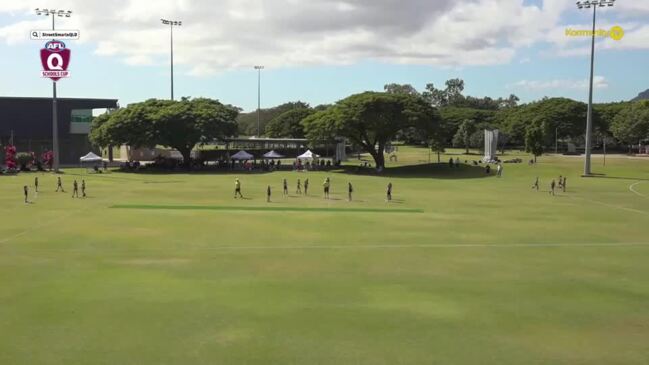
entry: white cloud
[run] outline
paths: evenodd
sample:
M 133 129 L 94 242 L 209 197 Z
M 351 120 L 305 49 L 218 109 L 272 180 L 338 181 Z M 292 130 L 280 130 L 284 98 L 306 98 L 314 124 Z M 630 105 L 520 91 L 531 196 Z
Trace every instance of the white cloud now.
M 54 7 L 73 10 L 73 18 L 59 20 L 59 28 L 80 28 L 82 36 L 80 41 L 97 45 L 96 55 L 118 57 L 128 64 L 139 65 L 167 62 L 169 47 L 169 29 L 160 24 L 159 18 L 171 18 L 183 21 L 183 25 L 174 30 L 175 63 L 189 67 L 191 75 L 201 76 L 233 68 L 250 67 L 255 64 L 263 64 L 269 68 L 300 65 L 349 64 L 364 60 L 376 60 L 381 62 L 459 67 L 469 65 L 506 64 L 516 59 L 516 49 L 544 42 L 555 45 L 559 54 L 572 51 L 576 43 L 568 43 L 560 30 L 561 37 L 552 34 L 560 29 L 561 16 L 569 9 L 574 9 L 574 3 L 563 0 L 544 0 L 543 6 L 530 5 L 521 0 L 408 0 L 222 0 L 217 3 L 209 0 L 113 0 L 106 2 L 95 0 L 0 0 L 0 13 L 21 15 L 15 23 L 0 27 L 0 40 L 11 44 L 26 42 L 29 29 L 47 27 L 48 19 L 37 19 L 32 9 L 38 6 Z M 636 31 L 629 31 L 627 47 L 649 47 L 646 28 L 638 27 Z M 643 11 L 644 5 L 631 9 L 621 8 L 625 12 Z
M 589 80 L 587 79 L 580 80 L 560 79 L 555 79 L 553 80 L 522 80 L 507 86 L 511 89 L 522 89 L 534 91 L 545 90 L 584 90 L 589 88 Z M 593 79 L 593 87 L 596 89 L 604 89 L 608 87 L 608 81 L 602 76 L 595 76 Z

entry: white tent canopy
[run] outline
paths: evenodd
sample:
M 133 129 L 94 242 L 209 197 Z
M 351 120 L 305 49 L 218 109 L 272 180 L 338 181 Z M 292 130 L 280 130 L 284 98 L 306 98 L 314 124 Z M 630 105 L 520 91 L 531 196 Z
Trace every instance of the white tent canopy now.
M 81 157 L 80 158 L 80 162 L 99 162 L 103 160 L 102 157 L 101 157 L 97 155 L 92 152 L 91 152 L 86 155 Z
M 271 159 L 276 159 L 283 158 L 284 156 L 278 153 L 273 150 L 271 150 L 263 155 L 264 158 Z
M 296 158 L 301 159 L 314 159 L 320 157 L 320 156 L 316 154 L 309 150 L 306 151 L 306 152 Z
M 231 159 L 236 160 L 249 160 L 254 159 L 254 156 L 251 154 L 243 150 L 242 150 L 231 156 Z

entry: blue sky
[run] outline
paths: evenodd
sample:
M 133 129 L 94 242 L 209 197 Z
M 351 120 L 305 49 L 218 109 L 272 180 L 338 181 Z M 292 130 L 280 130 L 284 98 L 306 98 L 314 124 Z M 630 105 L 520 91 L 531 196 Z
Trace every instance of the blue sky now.
M 445 80 L 458 77 L 465 80 L 465 95 L 499 97 L 514 93 L 526 102 L 546 96 L 562 96 L 586 101 L 589 59 L 587 39 L 569 39 L 564 35 L 565 28 L 588 29 L 590 13 L 553 1 L 477 0 L 471 3 L 442 0 L 445 4 L 430 10 L 430 16 L 419 14 L 426 9 L 406 9 L 395 14 L 394 2 L 387 0 L 373 2 L 371 15 L 330 21 L 306 17 L 302 14 L 333 8 L 342 14 L 356 11 L 365 0 L 342 2 L 318 0 L 303 6 L 293 0 L 266 0 L 278 2 L 292 2 L 296 14 L 275 13 L 271 7 L 260 13 L 247 13 L 232 5 L 220 29 L 202 15 L 208 5 L 205 1 L 164 0 L 161 11 L 178 14 L 186 24 L 175 30 L 176 44 L 175 95 L 216 98 L 249 111 L 257 107 L 257 74 L 252 65 L 263 64 L 267 67 L 262 72 L 262 107 L 274 106 L 287 101 L 301 100 L 314 105 L 333 102 L 353 93 L 369 90 L 381 90 L 386 83 L 409 83 L 422 91 L 428 82 L 442 87 Z M 72 51 L 71 78 L 59 81 L 59 96 L 118 98 L 122 105 L 150 98 L 169 98 L 168 30 L 156 20 L 165 14 L 145 14 L 140 0 L 120 0 L 122 7 L 139 16 L 131 19 L 123 14 L 113 19 L 103 19 L 99 2 L 66 0 L 50 4 L 76 10 L 72 18 L 59 21 L 57 29 L 81 29 L 82 40 L 66 42 Z M 602 9 L 599 23 L 603 29 L 619 23 L 627 32 L 623 40 L 600 39 L 597 44 L 595 101 L 600 102 L 628 100 L 649 87 L 649 33 L 649 5 L 630 5 L 630 1 L 618 0 L 615 7 Z M 48 27 L 48 18 L 34 16 L 31 4 L 17 4 L 0 0 L 0 40 L 6 55 L 0 58 L 0 69 L 5 71 L 0 86 L 0 96 L 51 96 L 51 84 L 39 76 L 41 68 L 38 53 L 44 42 L 28 40 L 28 29 Z

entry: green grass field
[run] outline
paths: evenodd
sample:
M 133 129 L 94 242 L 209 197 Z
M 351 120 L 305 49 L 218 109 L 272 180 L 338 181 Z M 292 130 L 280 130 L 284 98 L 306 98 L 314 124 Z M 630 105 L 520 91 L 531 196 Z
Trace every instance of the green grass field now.
M 595 178 L 581 178 L 582 158 L 544 156 L 536 166 L 506 164 L 503 178 L 486 177 L 482 169 L 469 166 L 451 170 L 446 165 L 412 166 L 428 162 L 427 150 L 402 147 L 399 164 L 392 164 L 382 177 L 339 172 L 244 174 L 86 174 L 82 169 L 65 170 L 66 193 L 55 193 L 55 176 L 47 174 L 0 175 L 0 364 L 648 364 L 649 354 L 649 160 L 609 157 L 605 168 L 600 158 L 594 158 L 594 170 L 605 175 Z M 71 182 L 83 174 L 88 184 L 88 199 L 71 199 Z M 39 175 L 41 191 L 30 204 L 23 204 L 22 188 Z M 568 191 L 553 197 L 546 192 L 551 178 L 568 176 Z M 293 195 L 296 178 L 311 180 L 310 197 Z M 327 175 L 333 180 L 332 200 L 322 200 L 320 184 Z M 240 177 L 247 200 L 232 200 L 234 177 Z M 384 202 L 386 183 L 394 183 L 394 202 Z M 346 202 L 346 184 L 350 180 L 355 186 L 354 202 Z M 281 179 L 288 178 L 291 197 L 282 198 Z M 273 184 L 273 203 L 265 203 L 265 185 Z M 535 177 L 541 177 L 541 192 L 530 190 Z

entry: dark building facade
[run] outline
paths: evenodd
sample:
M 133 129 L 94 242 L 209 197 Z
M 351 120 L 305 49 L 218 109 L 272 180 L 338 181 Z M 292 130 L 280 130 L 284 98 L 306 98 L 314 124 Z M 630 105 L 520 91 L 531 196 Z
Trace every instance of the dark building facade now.
M 39 157 L 42 152 L 52 149 L 52 98 L 12 97 L 0 97 L 0 145 L 5 146 L 13 134 L 18 152 L 35 152 Z M 118 101 L 113 99 L 95 99 L 57 98 L 57 104 L 59 145 L 60 149 L 60 163 L 65 164 L 77 164 L 80 157 L 91 151 L 98 153 L 98 149 L 90 144 L 88 137 L 93 109 L 114 109 L 118 107 Z M 0 154 L 0 162 L 4 161 L 4 150 Z

